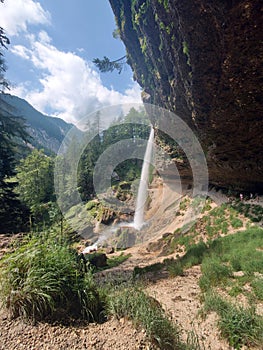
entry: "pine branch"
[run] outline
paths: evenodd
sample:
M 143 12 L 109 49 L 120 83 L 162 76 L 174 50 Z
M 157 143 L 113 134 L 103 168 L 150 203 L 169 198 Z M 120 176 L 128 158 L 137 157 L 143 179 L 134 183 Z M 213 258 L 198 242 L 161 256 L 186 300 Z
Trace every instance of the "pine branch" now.
M 126 55 L 120 58 L 113 61 L 111 61 L 108 57 L 104 56 L 103 59 L 101 59 L 97 58 L 93 60 L 93 62 L 102 73 L 108 72 L 112 72 L 115 70 L 117 70 L 119 74 L 122 72 L 124 66 L 127 62 L 126 59 Z

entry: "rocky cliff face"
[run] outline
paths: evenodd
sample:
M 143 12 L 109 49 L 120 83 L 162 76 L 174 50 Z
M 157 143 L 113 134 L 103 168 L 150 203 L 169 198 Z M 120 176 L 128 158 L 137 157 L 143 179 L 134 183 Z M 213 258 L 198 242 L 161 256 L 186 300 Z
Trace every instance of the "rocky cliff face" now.
M 262 73 L 263 51 L 262 38 L 263 8 L 261 0 L 183 0 L 109 0 L 115 15 L 122 39 L 127 49 L 128 61 L 134 72 L 134 77 L 144 89 L 143 96 L 145 102 L 156 104 L 176 113 L 195 131 L 205 151 L 209 168 L 210 182 L 221 186 L 238 188 L 253 191 L 263 190 L 263 154 L 262 150 L 263 134 L 263 101 L 262 92 L 263 78 Z

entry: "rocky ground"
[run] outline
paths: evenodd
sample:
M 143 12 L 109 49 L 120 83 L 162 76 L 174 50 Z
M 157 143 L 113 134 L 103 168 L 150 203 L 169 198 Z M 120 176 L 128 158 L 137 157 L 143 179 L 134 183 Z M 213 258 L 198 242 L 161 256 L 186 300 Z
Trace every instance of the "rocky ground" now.
M 200 301 L 200 290 L 198 284 L 198 280 L 201 275 L 200 266 L 195 266 L 185 272 L 184 276 L 179 276 L 175 278 L 163 279 L 149 285 L 146 289 L 148 293 L 159 301 L 171 317 L 175 323 L 177 323 L 182 327 L 183 337 L 186 341 L 188 335 L 194 334 L 197 335 L 200 343 L 206 350 L 226 350 L 231 349 L 226 341 L 222 339 L 216 326 L 217 318 L 216 314 L 210 314 L 204 321 L 199 314 L 202 305 Z
M 22 319 L 11 320 L 3 309 L 0 313 L 0 337 L 1 339 L 0 350 L 10 349 L 33 350 L 43 350 L 86 349 L 100 349 L 104 350 L 117 349 L 133 350 L 138 349 L 151 349 L 151 345 L 147 341 L 145 337 L 145 333 L 143 329 L 135 329 L 131 322 L 123 319 L 119 320 L 111 319 L 103 324 L 87 324 L 83 323 L 66 325 L 54 324 L 46 323 L 42 322 L 34 325 L 25 323 Z M 185 339 L 190 330 L 194 330 L 207 349 L 222 350 L 230 349 L 224 341 L 220 339 L 215 324 L 215 317 L 211 316 L 204 322 L 197 318 L 197 313 L 200 308 L 198 279 L 200 275 L 200 267 L 192 267 L 183 277 L 169 278 L 165 273 L 154 274 L 149 280 L 147 284 L 146 291 L 160 302 L 172 319 L 182 327 Z M 130 249 L 132 257 L 120 266 L 108 271 L 100 272 L 97 276 L 98 281 L 121 278 L 125 279 L 129 279 L 132 274 L 134 266 L 144 266 L 151 262 L 156 262 L 163 259 L 157 257 L 152 253 L 147 253 L 142 246 L 140 249 L 134 247 Z
M 66 326 L 57 324 L 41 323 L 34 325 L 27 324 L 21 320 L 10 320 L 6 314 L 2 311 L 0 315 L 0 336 L 1 340 L 0 347 L 1 350 L 65 350 L 69 349 L 74 350 L 87 349 L 102 350 L 120 349 L 118 350 L 137 349 L 151 349 L 145 339 L 145 335 L 143 330 L 136 330 L 131 323 L 123 319 L 119 320 L 112 319 L 103 324 L 83 324 Z
M 135 328 L 128 320 L 123 319 L 119 320 L 111 319 L 102 324 L 87 324 L 83 323 L 63 325 L 46 323 L 28 324 L 19 319 L 11 320 L 5 312 L 0 310 L 0 350 L 29 349 L 35 350 L 90 349 L 100 350 L 121 349 L 125 350 L 148 349 L 153 349 L 147 341 L 144 330 Z M 147 293 L 157 299 L 173 321 L 181 327 L 183 338 L 195 334 L 198 338 L 203 350 L 228 350 L 232 349 L 220 335 L 217 326 L 217 314 L 210 313 L 206 319 L 202 319 L 199 312 L 201 308 L 200 293 L 198 282 L 201 273 L 199 265 L 186 270 L 183 276 L 179 276 L 172 278 L 165 272 L 153 273 L 147 276 L 145 289 Z M 130 279 L 135 266 L 145 266 L 162 260 L 168 256 L 162 256 L 155 251 L 150 251 L 148 247 L 149 241 L 126 250 L 124 254 L 131 254 L 130 258 L 117 267 L 100 272 L 96 276 L 98 282 L 119 279 Z M 0 236 L 0 258 L 8 248 L 8 243 L 15 238 Z M 168 257 L 175 257 L 178 252 L 176 252 Z M 263 349 L 258 346 L 257 350 Z
M 207 319 L 202 319 L 199 313 L 201 308 L 200 293 L 200 289 L 198 283 L 199 278 L 201 274 L 200 266 L 194 266 L 186 271 L 183 276 L 178 276 L 171 279 L 165 271 L 159 272 L 155 272 L 147 274 L 146 285 L 145 289 L 147 293 L 159 301 L 166 312 L 177 325 L 181 328 L 184 341 L 191 335 L 198 337 L 201 349 L 208 350 L 230 350 L 232 349 L 225 340 L 221 338 L 217 326 L 217 317 L 215 313 L 208 315 Z M 110 274 L 112 280 L 126 276 L 127 280 L 131 276 L 134 266 L 143 266 L 163 260 L 161 257 L 156 257 L 156 254 L 148 253 L 141 248 L 135 252 L 135 248 L 131 248 L 132 256 L 129 260 L 125 262 L 120 266 L 109 271 L 100 273 L 99 279 L 108 279 Z M 174 258 L 175 254 L 169 256 Z
M 45 323 L 27 324 L 19 319 L 11 320 L 3 309 L 0 313 L 0 350 L 12 350 L 16 349 L 27 350 L 48 350 L 85 349 L 104 350 L 119 349 L 127 350 L 152 349 L 146 339 L 144 330 L 135 328 L 130 321 L 111 319 L 102 324 L 88 324 L 84 323 L 65 325 Z M 159 301 L 173 321 L 181 327 L 184 339 L 193 333 L 198 336 L 200 343 L 205 350 L 228 350 L 232 349 L 220 335 L 216 325 L 217 319 L 215 314 L 210 314 L 204 321 L 198 314 L 201 308 L 200 295 L 198 280 L 201 274 L 200 266 L 195 266 L 185 272 L 184 276 L 178 276 L 170 279 L 166 273 L 154 273 L 150 275 L 145 289 L 148 293 Z M 144 266 L 153 262 L 162 261 L 163 257 L 157 257 L 155 253 L 149 253 L 142 247 L 134 247 L 126 251 L 132 254 L 130 258 L 121 265 L 115 268 L 101 272 L 97 276 L 98 281 L 121 278 L 128 279 L 132 274 L 134 266 Z

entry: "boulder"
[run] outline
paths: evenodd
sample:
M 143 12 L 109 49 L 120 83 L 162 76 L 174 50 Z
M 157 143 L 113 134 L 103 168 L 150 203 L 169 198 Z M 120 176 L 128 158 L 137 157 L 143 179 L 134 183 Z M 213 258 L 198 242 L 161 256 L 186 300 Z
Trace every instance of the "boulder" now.
M 106 252 L 106 254 L 113 254 L 115 251 L 114 247 L 110 246 L 111 247 L 107 247 Z
M 97 268 L 102 268 L 107 266 L 107 257 L 105 253 L 97 252 L 93 252 L 95 253 L 84 254 L 86 262 L 91 264 L 93 266 Z

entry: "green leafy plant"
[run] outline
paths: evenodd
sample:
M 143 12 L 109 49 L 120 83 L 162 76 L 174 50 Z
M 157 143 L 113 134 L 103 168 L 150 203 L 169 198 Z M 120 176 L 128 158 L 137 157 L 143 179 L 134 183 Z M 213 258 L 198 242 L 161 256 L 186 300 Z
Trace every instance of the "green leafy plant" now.
M 169 1 L 167 0 L 158 0 L 158 2 L 162 5 L 163 5 L 164 8 L 168 13 L 169 9 Z
M 230 221 L 233 228 L 239 228 L 243 227 L 243 222 L 238 218 L 232 218 L 231 221 Z
M 133 273 L 133 275 L 134 277 L 142 275 L 146 273 L 152 272 L 156 272 L 162 270 L 162 268 L 165 266 L 161 263 L 153 263 L 155 264 L 148 265 L 144 267 L 135 267 Z
M 107 263 L 108 267 L 106 268 L 112 268 L 118 266 L 130 258 L 128 257 L 131 257 L 131 254 L 126 254 L 126 255 L 122 253 L 120 255 L 112 257 L 107 260 Z
M 190 61 L 190 57 L 189 48 L 187 42 L 184 41 L 182 44 L 183 48 L 183 52 L 187 57 L 187 63 L 190 67 L 191 64 Z
M 127 55 L 123 56 L 118 59 L 114 60 L 110 60 L 108 57 L 104 56 L 103 59 L 101 59 L 97 58 L 93 59 L 93 62 L 99 70 L 103 73 L 108 72 L 112 72 L 116 69 L 119 74 L 122 72 L 124 66 L 127 62 L 126 61 L 126 56 Z

